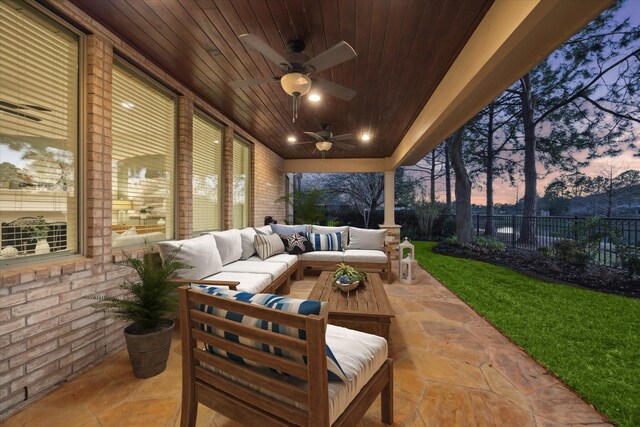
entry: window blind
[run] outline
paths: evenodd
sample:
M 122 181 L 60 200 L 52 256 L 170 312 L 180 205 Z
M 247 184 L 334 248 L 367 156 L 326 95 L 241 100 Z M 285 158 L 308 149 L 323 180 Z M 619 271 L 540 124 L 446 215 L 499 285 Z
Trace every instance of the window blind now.
M 205 231 L 221 230 L 221 190 L 222 168 L 222 128 L 200 112 L 196 111 L 193 118 L 192 184 L 193 214 L 193 236 Z
M 78 158 L 78 85 L 79 41 L 76 35 L 24 4 L 8 0 L 0 0 L 0 203 L 1 239 L 0 261 L 9 261 L 27 256 L 42 255 L 54 252 L 77 252 L 77 193 L 76 182 Z
M 173 238 L 174 214 L 175 158 L 175 96 L 170 95 L 123 64 L 116 62 L 113 68 L 112 123 L 112 243 L 114 247 L 136 245 Z
M 250 196 L 251 174 L 251 152 L 250 145 L 237 137 L 233 139 L 233 219 L 233 228 L 243 228 L 249 226 L 249 212 Z

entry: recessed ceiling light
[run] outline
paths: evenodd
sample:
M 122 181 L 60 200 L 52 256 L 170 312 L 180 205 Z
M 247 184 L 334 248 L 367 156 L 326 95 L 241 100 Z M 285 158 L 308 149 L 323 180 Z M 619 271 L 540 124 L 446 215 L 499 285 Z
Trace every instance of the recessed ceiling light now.
M 128 101 L 124 101 L 120 104 L 125 108 L 130 109 L 134 108 L 134 104 Z
M 309 96 L 309 101 L 314 102 L 319 102 L 321 99 L 320 95 L 314 93 L 310 95 Z
M 371 139 L 369 134 L 368 133 L 364 133 L 361 137 L 361 140 L 364 141 L 369 141 Z
M 289 136 L 287 139 L 288 142 L 295 142 L 298 140 L 293 136 Z
M 215 56 L 220 55 L 220 53 L 221 53 L 219 49 L 215 47 L 210 47 L 212 48 L 207 49 L 207 51 L 210 55 Z

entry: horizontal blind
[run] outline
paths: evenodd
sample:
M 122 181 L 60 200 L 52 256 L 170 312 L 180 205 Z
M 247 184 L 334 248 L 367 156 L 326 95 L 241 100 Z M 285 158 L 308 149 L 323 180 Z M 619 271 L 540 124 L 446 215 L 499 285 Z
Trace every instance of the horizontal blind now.
M 251 184 L 251 154 L 250 145 L 246 142 L 236 137 L 233 140 L 233 201 L 233 228 L 243 228 L 249 226 L 250 182 Z
M 78 83 L 79 41 L 76 35 L 24 4 L 6 0 L 0 0 L 0 217 L 2 228 L 0 261 L 56 252 L 77 252 L 77 194 L 76 181 L 78 158 Z
M 116 62 L 113 67 L 112 112 L 112 241 L 113 247 L 128 246 L 173 238 L 174 217 L 173 213 L 175 176 L 175 97 L 166 93 L 122 64 Z
M 222 135 L 222 128 L 209 119 L 202 113 L 196 111 L 193 118 L 192 184 L 193 214 L 193 234 L 197 235 L 204 231 L 221 230 L 221 207 Z

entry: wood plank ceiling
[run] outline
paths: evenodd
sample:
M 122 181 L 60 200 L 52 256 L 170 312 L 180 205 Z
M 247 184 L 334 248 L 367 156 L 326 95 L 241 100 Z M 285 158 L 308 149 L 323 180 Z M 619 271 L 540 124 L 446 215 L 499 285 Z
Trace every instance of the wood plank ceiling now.
M 334 147 L 327 153 L 326 157 L 385 157 L 392 153 L 494 0 L 127 0 L 70 0 L 87 13 L 134 46 L 151 60 L 226 114 L 238 125 L 284 158 L 320 158 L 313 144 L 291 146 L 286 141 L 287 136 L 294 135 L 300 140 L 309 140 L 302 132 L 319 130 L 318 123 L 331 123 L 334 134 L 370 132 L 372 138 L 370 142 L 352 141 L 358 149 L 350 151 Z M 313 57 L 342 40 L 352 45 L 358 54 L 357 58 L 320 73 L 321 77 L 357 90 L 357 96 L 349 102 L 326 96 L 317 104 L 304 99 L 296 123 L 291 120 L 291 101 L 277 83 L 232 90 L 229 81 L 283 74 L 281 70 L 255 51 L 246 49 L 236 36 L 245 33 L 256 34 L 280 53 L 285 53 L 287 40 L 302 39 L 306 44 L 305 53 Z

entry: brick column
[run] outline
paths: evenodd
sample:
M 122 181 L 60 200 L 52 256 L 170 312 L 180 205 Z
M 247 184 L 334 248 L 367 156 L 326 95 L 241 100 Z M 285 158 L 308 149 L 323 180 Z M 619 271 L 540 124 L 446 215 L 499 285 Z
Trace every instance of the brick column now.
M 223 216 L 222 223 L 223 229 L 229 229 L 233 227 L 233 132 L 233 126 L 225 126 L 223 130 L 223 184 L 222 188 L 223 192 Z
M 178 239 L 185 239 L 190 238 L 193 230 L 193 224 L 192 175 L 193 136 L 192 134 L 194 103 L 190 97 L 184 96 L 179 96 L 178 101 L 178 148 L 177 152 L 178 162 L 178 167 L 177 176 L 178 186 L 177 190 L 178 194 L 177 201 L 178 205 L 177 232 Z
M 111 187 L 111 164 L 112 142 L 111 126 L 112 114 L 112 75 L 113 53 L 111 45 L 95 36 L 88 36 L 86 40 L 87 62 L 86 87 L 86 115 L 87 119 L 86 162 L 86 178 L 85 182 L 86 190 L 86 255 L 94 260 L 94 269 L 102 269 L 104 264 L 110 263 L 111 247 L 111 220 L 112 216 Z

